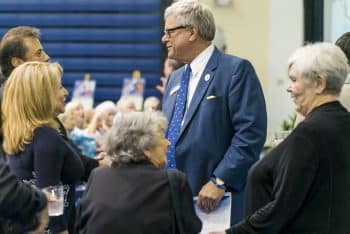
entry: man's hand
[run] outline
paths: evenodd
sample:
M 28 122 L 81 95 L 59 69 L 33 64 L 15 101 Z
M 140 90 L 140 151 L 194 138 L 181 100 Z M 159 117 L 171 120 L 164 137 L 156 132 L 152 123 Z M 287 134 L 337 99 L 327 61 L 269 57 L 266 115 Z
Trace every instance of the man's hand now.
M 213 232 L 208 233 L 210 234 L 226 234 L 226 232 L 224 231 L 215 231 Z
M 161 85 L 158 85 L 157 84 L 156 89 L 162 93 L 164 95 L 166 85 L 167 79 L 168 78 L 162 77 L 160 78 L 161 82 Z
M 222 198 L 226 190 L 217 188 L 210 180 L 209 182 L 202 187 L 198 195 L 198 201 L 197 201 L 199 208 L 203 210 L 204 212 L 209 213 L 214 210 L 219 206 L 221 198 Z

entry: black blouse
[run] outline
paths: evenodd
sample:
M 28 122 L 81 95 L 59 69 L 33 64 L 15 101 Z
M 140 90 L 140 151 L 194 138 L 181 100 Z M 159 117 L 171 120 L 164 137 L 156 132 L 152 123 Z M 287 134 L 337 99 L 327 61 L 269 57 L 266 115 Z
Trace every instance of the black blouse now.
M 347 217 L 350 209 L 350 115 L 339 102 L 331 102 L 315 108 L 284 141 L 251 168 L 248 178 L 246 206 L 246 218 L 229 229 L 226 233 L 296 233 L 300 234 L 305 233 L 320 233 L 338 234 L 349 233 L 350 225 Z

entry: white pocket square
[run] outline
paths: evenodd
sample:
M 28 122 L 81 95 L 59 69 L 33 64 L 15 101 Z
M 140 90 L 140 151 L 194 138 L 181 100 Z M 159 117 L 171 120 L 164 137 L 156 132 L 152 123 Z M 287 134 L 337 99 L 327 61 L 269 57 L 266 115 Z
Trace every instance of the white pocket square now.
M 177 91 L 179 90 L 180 86 L 181 85 L 176 85 L 178 86 L 173 87 L 170 92 L 170 95 L 172 95 Z
M 213 95 L 209 95 L 211 96 L 207 96 L 206 99 L 206 100 L 215 99 L 217 97 Z

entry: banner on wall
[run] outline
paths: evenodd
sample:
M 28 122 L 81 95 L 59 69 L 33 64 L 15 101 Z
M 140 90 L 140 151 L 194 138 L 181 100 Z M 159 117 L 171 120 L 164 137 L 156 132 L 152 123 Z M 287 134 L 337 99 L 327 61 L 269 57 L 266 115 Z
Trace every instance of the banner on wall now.
M 145 79 L 141 77 L 141 75 L 140 71 L 136 70 L 133 73 L 131 78 L 129 77 L 124 78 L 123 82 L 122 95 L 123 98 L 126 98 L 134 102 L 136 110 L 142 110 L 144 92 L 146 83 Z
M 90 74 L 85 74 L 84 80 L 76 80 L 75 83 L 72 97 L 72 101 L 77 101 L 81 102 L 84 107 L 84 109 L 89 109 L 93 108 L 94 100 L 94 94 L 96 87 L 96 81 L 94 80 L 90 80 Z

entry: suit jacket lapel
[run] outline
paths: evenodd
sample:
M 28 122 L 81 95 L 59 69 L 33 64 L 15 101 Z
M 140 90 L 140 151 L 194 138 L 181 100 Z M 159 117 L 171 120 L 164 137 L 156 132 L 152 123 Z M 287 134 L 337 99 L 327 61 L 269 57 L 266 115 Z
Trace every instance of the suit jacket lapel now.
M 179 137 L 180 138 L 183 132 L 186 128 L 192 119 L 200 104 L 205 95 L 206 92 L 210 84 L 215 77 L 215 72 L 218 62 L 218 57 L 219 59 L 220 52 L 215 48 L 213 54 L 209 60 L 207 65 L 202 74 L 195 91 L 193 96 L 189 107 L 186 114 L 184 123 L 181 130 Z

